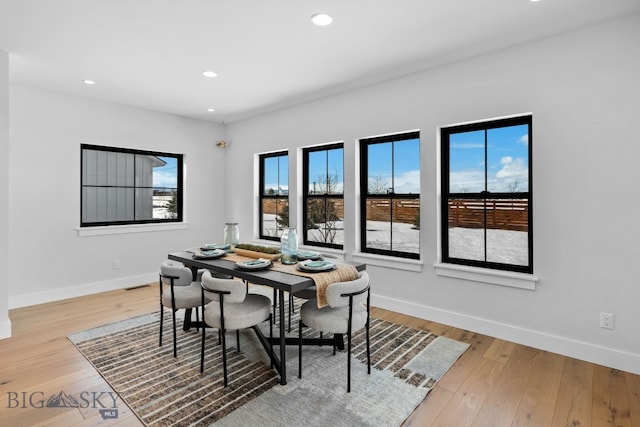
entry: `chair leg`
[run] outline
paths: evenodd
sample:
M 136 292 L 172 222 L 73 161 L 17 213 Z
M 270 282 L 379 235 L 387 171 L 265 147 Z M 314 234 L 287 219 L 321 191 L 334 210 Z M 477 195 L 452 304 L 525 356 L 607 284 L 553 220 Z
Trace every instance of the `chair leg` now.
M 206 328 L 204 322 L 204 311 L 203 314 L 203 323 L 202 328 L 201 349 L 201 358 L 200 369 L 200 373 L 203 373 L 204 365 L 204 358 L 205 338 L 205 332 Z
M 293 307 L 293 296 L 290 292 L 289 294 L 288 303 L 288 332 L 291 332 L 291 318 Z
M 163 346 L 162 345 L 163 324 L 163 317 L 164 319 L 163 312 L 163 306 L 161 302 L 160 307 L 160 323 L 159 332 L 160 330 L 159 339 L 159 347 Z
M 347 358 L 348 356 L 347 365 L 347 392 L 350 393 L 351 379 L 351 333 L 349 333 L 348 336 L 348 347 Z
M 198 333 L 200 325 L 199 314 L 199 308 L 197 307 L 195 308 L 196 314 L 196 330 Z
M 240 352 L 240 334 L 239 330 L 240 329 L 236 330 L 237 349 L 238 352 Z
M 371 374 L 371 370 L 370 349 L 370 343 L 369 326 L 369 322 L 367 319 L 366 328 L 366 344 L 367 358 L 368 374 Z
M 222 343 L 223 365 L 224 387 L 227 387 L 227 367 L 226 346 L 226 332 L 225 330 L 221 330 L 222 339 Z
M 276 310 L 278 298 L 277 297 L 277 291 L 274 287 L 273 292 L 273 320 L 272 318 L 274 325 L 276 321 Z
M 302 330 L 303 324 L 301 319 L 299 322 L 299 337 L 298 342 L 299 352 L 298 363 L 299 361 L 298 377 L 301 378 L 302 370 Z
M 177 358 L 177 337 L 176 326 L 177 328 L 176 321 L 176 310 L 172 308 L 173 331 L 173 356 Z

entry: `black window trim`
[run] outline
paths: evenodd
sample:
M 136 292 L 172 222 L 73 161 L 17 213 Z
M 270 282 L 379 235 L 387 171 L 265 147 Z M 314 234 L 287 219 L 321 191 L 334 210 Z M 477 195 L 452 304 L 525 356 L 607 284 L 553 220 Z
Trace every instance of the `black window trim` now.
M 420 200 L 421 193 L 396 193 L 392 191 L 386 194 L 368 194 L 369 185 L 368 168 L 368 146 L 373 144 L 417 139 L 420 140 L 420 131 L 416 130 L 360 139 L 360 212 L 360 248 L 361 252 L 393 257 L 419 260 L 421 255 L 420 253 L 391 250 L 387 250 L 375 248 L 367 248 L 366 243 L 367 212 L 366 205 L 368 199 L 390 199 L 392 203 L 394 199 L 415 199 Z
M 183 161 L 184 157 L 183 154 L 119 147 L 88 144 L 82 143 L 80 147 L 80 228 L 130 225 L 145 224 L 153 224 L 176 223 L 183 222 Z M 85 222 L 82 220 L 83 216 L 83 187 L 85 186 L 83 182 L 83 150 L 89 150 L 151 156 L 176 158 L 177 162 L 177 189 L 178 193 L 177 200 L 177 214 L 176 218 L 153 219 L 116 221 L 107 221 Z M 141 188 L 134 185 L 134 188 Z
M 440 129 L 441 149 L 441 242 L 442 263 L 446 263 L 521 273 L 533 274 L 533 178 L 532 174 L 533 166 L 532 150 L 533 118 L 532 114 L 520 115 L 449 126 Z M 524 266 L 486 261 L 482 261 L 449 257 L 448 252 L 448 201 L 450 197 L 465 199 L 474 199 L 483 198 L 486 202 L 487 198 L 510 198 L 527 199 L 528 205 L 528 265 Z M 505 192 L 492 193 L 486 190 L 479 193 L 449 193 L 449 143 L 451 134 L 472 131 L 484 130 L 486 135 L 486 130 L 528 124 L 528 192 L 504 193 Z M 487 170 L 485 166 L 485 184 L 487 181 Z M 486 247 L 486 232 L 485 234 L 485 249 Z M 487 148 L 485 142 L 485 154 Z
M 320 199 L 326 201 L 329 199 L 342 199 L 344 204 L 344 191 L 340 194 L 322 194 L 310 196 L 309 189 L 309 182 L 308 178 L 309 170 L 309 158 L 308 154 L 312 152 L 327 151 L 340 148 L 343 149 L 343 179 L 344 177 L 344 143 L 342 142 L 328 144 L 304 148 L 303 149 L 303 187 L 302 192 L 303 196 L 302 203 L 303 216 L 302 214 L 303 226 L 301 232 L 303 236 L 303 244 L 305 245 L 323 247 L 337 249 L 343 249 L 344 244 L 335 244 L 324 242 L 312 241 L 308 240 L 307 233 L 307 203 L 308 199 Z
M 259 217 L 259 238 L 263 240 L 267 240 L 280 241 L 280 236 L 278 236 L 276 231 L 276 236 L 271 236 L 265 235 L 263 227 L 264 223 L 263 218 L 263 199 L 280 199 L 285 198 L 277 192 L 273 195 L 265 194 L 264 169 L 264 163 L 266 158 L 287 156 L 287 166 L 288 168 L 289 154 L 288 150 L 282 150 L 280 151 L 259 154 L 259 187 L 258 191 L 259 203 L 258 213 Z M 287 194 L 288 203 L 290 206 L 290 199 L 289 201 L 290 194 Z M 289 182 L 287 182 L 287 186 L 289 187 Z

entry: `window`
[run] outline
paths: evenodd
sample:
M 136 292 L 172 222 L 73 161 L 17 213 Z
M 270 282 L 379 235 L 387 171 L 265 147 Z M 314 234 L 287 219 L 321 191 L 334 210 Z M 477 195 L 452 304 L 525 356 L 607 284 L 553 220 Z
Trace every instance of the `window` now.
M 343 163 L 343 143 L 304 149 L 303 166 L 303 205 L 304 231 L 303 240 L 304 244 L 336 248 L 342 248 L 344 241 L 343 221 L 344 217 L 343 174 L 344 167 Z
M 399 257 L 419 259 L 420 199 L 420 148 L 419 131 L 364 139 L 360 140 L 361 150 L 361 250 L 365 252 Z
M 528 273 L 533 273 L 532 256 L 532 229 L 531 214 L 532 210 L 531 173 L 532 116 L 528 115 L 449 127 L 441 129 L 442 159 L 442 262 Z
M 81 144 L 81 227 L 168 222 L 179 222 L 183 220 L 182 210 L 183 202 L 182 181 L 183 155 Z
M 288 180 L 288 154 L 287 151 L 260 155 L 260 218 L 259 222 L 260 226 L 260 238 L 271 240 L 279 240 L 284 228 L 288 227 L 289 221 Z

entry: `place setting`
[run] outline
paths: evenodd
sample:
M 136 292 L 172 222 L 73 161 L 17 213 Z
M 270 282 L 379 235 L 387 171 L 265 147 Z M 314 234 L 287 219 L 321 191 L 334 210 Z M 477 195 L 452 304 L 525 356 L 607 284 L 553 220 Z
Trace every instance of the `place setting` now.
M 269 259 L 260 258 L 258 259 L 254 259 L 246 261 L 237 261 L 235 264 L 236 268 L 243 270 L 249 270 L 253 271 L 260 270 L 268 268 L 272 265 L 272 261 Z

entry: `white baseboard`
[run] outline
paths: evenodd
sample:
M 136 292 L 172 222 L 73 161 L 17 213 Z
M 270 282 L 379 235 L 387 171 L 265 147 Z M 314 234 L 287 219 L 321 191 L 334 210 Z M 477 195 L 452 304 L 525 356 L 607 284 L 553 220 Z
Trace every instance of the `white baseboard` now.
M 11 337 L 11 321 L 7 319 L 6 321 L 0 323 L 0 339 L 8 338 Z
M 475 332 L 501 339 L 593 363 L 636 374 L 640 374 L 640 355 L 577 340 L 519 327 L 472 316 L 408 302 L 378 295 L 372 294 L 370 303 L 374 306 L 416 317 Z
M 157 282 L 158 278 L 157 273 L 150 273 L 141 275 L 125 277 L 107 281 L 97 282 L 74 286 L 59 288 L 19 295 L 9 296 L 9 308 L 11 309 L 29 306 L 92 294 L 131 287 L 153 282 Z

